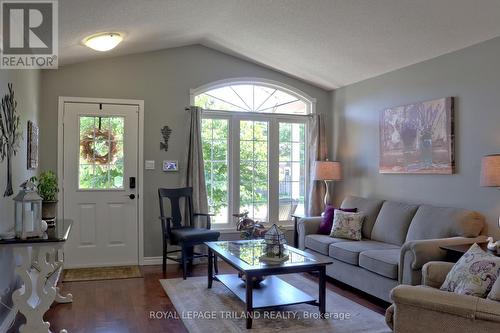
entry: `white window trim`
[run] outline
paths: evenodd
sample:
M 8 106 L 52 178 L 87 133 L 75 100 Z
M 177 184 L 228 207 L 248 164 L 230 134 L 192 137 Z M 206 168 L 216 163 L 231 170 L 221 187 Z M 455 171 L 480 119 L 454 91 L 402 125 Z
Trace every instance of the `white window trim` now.
M 240 112 L 236 111 L 208 110 L 203 110 L 203 118 L 220 119 L 228 119 L 229 136 L 228 141 L 228 161 L 230 161 L 228 170 L 230 182 L 229 187 L 228 222 L 213 224 L 215 230 L 233 230 L 235 223 L 232 215 L 240 213 L 239 200 L 239 170 L 240 166 L 239 155 L 239 125 L 241 120 L 259 120 L 268 121 L 269 126 L 268 149 L 268 165 L 279 165 L 279 132 L 278 127 L 280 122 L 293 123 L 304 123 L 306 136 L 305 153 L 306 158 L 305 169 L 305 181 L 304 206 L 308 206 L 309 199 L 308 195 L 309 181 L 309 163 L 306 162 L 309 155 L 309 148 L 307 144 L 309 129 L 309 119 L 311 115 L 316 113 L 316 99 L 295 88 L 276 81 L 260 78 L 247 77 L 219 80 L 190 90 L 190 105 L 194 105 L 196 96 L 211 90 L 226 86 L 240 84 L 250 84 L 271 87 L 288 93 L 302 100 L 307 105 L 307 115 Z M 280 193 L 274 193 L 278 191 L 279 185 L 279 178 L 278 169 L 269 167 L 269 186 L 268 197 L 273 198 L 273 192 L 278 198 Z M 268 219 L 279 225 L 292 226 L 293 221 L 284 222 L 278 221 L 279 211 L 279 206 L 269 204 Z M 273 150 L 271 142 L 277 143 Z M 271 137 L 273 132 L 276 138 Z

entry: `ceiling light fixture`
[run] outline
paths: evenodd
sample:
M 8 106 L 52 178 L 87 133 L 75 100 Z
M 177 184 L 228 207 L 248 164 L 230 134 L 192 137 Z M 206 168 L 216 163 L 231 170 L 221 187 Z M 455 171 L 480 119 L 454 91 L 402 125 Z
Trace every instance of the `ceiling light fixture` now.
M 103 52 L 108 51 L 114 48 L 123 40 L 123 36 L 119 33 L 113 32 L 106 32 L 104 33 L 100 33 L 92 35 L 87 37 L 83 40 L 83 44 L 88 47 L 94 50 Z

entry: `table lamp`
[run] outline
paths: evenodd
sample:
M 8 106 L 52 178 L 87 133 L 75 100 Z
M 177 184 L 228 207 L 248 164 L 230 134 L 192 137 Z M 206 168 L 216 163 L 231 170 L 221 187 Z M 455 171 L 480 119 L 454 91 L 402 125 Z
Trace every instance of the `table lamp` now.
M 481 173 L 481 177 L 480 182 L 481 186 L 490 187 L 496 187 L 500 190 L 500 154 L 494 154 L 492 155 L 487 155 L 482 158 Z M 488 238 L 489 243 L 488 245 L 488 249 L 493 250 L 500 248 L 500 241 L 495 242 L 494 244 L 492 236 Z M 500 228 L 500 217 L 498 223 Z
M 333 181 L 337 181 L 342 179 L 341 165 L 340 162 L 335 161 L 331 161 L 325 160 L 327 161 L 316 161 L 314 167 L 315 174 L 314 175 L 314 180 L 319 180 L 324 181 L 326 189 L 324 200 L 325 208 L 331 201 L 329 187 L 329 183 Z

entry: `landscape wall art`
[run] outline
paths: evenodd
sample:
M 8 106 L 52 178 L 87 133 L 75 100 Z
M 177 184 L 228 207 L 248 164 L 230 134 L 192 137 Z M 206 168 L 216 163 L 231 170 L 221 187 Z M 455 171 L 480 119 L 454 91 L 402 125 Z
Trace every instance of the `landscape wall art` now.
M 387 174 L 395 173 L 412 174 L 454 174 L 454 101 L 452 96 L 428 101 L 415 103 L 386 109 L 381 112 L 380 121 L 380 159 L 379 172 Z

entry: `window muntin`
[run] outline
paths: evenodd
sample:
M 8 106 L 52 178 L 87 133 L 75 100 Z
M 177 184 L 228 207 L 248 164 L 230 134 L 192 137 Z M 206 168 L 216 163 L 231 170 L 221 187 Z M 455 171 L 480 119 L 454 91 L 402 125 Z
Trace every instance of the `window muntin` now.
M 309 113 L 308 103 L 298 96 L 275 87 L 253 84 L 235 84 L 212 89 L 195 96 L 194 101 L 195 105 L 207 110 L 233 111 L 242 112 L 268 113 L 279 114 L 288 114 L 305 115 Z
M 79 121 L 80 151 L 78 188 L 81 190 L 109 190 L 124 189 L 124 158 L 123 154 L 124 118 L 119 116 L 80 116 Z

